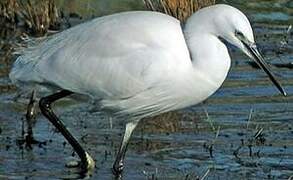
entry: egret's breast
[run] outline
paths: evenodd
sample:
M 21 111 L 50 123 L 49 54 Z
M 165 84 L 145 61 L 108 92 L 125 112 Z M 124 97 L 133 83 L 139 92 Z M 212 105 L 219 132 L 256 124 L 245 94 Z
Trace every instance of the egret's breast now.
M 189 76 L 189 84 L 190 88 L 193 88 L 194 96 L 193 94 L 191 98 L 192 104 L 196 104 L 204 100 L 210 96 L 219 89 L 222 84 L 226 78 L 230 68 L 231 62 L 229 54 L 226 46 L 216 37 L 210 34 L 194 34 L 188 37 L 191 37 L 187 41 L 191 56 L 193 69 Z

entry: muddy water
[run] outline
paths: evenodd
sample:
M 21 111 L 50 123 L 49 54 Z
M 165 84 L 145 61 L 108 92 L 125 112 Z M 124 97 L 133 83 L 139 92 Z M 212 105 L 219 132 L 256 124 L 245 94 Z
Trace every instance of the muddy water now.
M 223 2 L 234 5 L 249 15 L 256 34 L 256 39 L 267 61 L 272 64 L 272 69 L 281 81 L 289 95 L 286 99 L 280 96 L 261 70 L 252 67 L 245 56 L 238 51 L 231 49 L 231 55 L 233 60 L 232 67 L 227 79 L 220 90 L 202 104 L 195 106 L 142 123 L 133 136 L 126 159 L 124 179 L 192 179 L 197 176 L 203 177 L 207 172 L 206 179 L 287 179 L 293 175 L 293 106 L 292 102 L 293 84 L 293 75 L 292 66 L 287 64 L 293 62 L 293 30 L 288 31 L 289 25 L 293 24 L 293 5 L 290 0 L 252 1 L 241 1 L 232 0 Z M 27 99 L 23 97 L 15 98 L 20 90 L 12 86 L 7 76 L 13 56 L 9 56 L 0 65 L 0 179 L 39 179 L 43 178 L 50 179 L 77 177 L 76 171 L 65 167 L 65 163 L 76 157 L 72 152 L 71 148 L 62 137 L 40 113 L 37 117 L 37 121 L 34 131 L 36 139 L 45 142 L 30 149 L 21 144 L 23 121 Z M 96 166 L 93 177 L 97 179 L 113 179 L 110 169 L 116 153 L 123 130 L 123 124 L 114 120 L 112 125 L 109 118 L 86 100 L 67 99 L 56 104 L 55 108 L 58 113 L 69 129 L 96 160 Z M 59 5 L 66 12 L 77 12 L 85 19 L 103 14 L 108 14 L 118 11 L 143 8 L 142 4 L 135 0 L 111 1 L 60 1 Z M 9 48 L 1 49 L 1 53 L 7 53 Z

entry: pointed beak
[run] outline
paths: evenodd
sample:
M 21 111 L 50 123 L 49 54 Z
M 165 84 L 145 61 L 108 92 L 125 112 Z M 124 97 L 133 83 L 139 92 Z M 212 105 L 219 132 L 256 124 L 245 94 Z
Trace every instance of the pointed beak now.
M 257 64 L 260 68 L 262 68 L 269 77 L 270 79 L 280 92 L 283 96 L 286 96 L 287 94 L 280 83 L 277 80 L 274 75 L 270 70 L 268 65 L 265 61 L 261 54 L 259 52 L 255 43 L 247 43 L 246 41 L 242 41 L 242 42 L 246 48 L 248 52 L 247 52 Z

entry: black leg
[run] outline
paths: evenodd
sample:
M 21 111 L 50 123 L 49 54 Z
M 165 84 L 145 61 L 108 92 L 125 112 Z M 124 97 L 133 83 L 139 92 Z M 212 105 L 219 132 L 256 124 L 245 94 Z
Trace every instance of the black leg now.
M 117 176 L 118 177 L 120 177 L 122 173 L 124 164 L 124 160 L 125 154 L 127 150 L 127 146 L 128 146 L 131 135 L 138 123 L 138 121 L 133 121 L 126 124 L 126 126 L 124 136 L 121 143 L 118 153 L 116 157 L 116 159 L 113 165 L 113 174 Z
M 36 121 L 36 108 L 35 91 L 32 91 L 32 92 L 29 103 L 27 107 L 26 119 L 27 129 L 27 133 L 25 137 L 26 146 L 32 149 L 32 144 L 37 144 L 41 142 L 36 141 L 33 136 L 33 126 L 35 125 Z
M 41 111 L 46 118 L 57 128 L 71 145 L 80 158 L 81 160 L 81 166 L 82 170 L 86 172 L 87 171 L 94 168 L 94 162 L 92 158 L 90 156 L 82 147 L 78 142 L 71 134 L 67 129 L 64 124 L 60 121 L 51 108 L 51 104 L 57 100 L 73 94 L 73 92 L 67 90 L 63 90 L 59 92 L 45 97 L 44 97 L 40 99 L 39 104 Z

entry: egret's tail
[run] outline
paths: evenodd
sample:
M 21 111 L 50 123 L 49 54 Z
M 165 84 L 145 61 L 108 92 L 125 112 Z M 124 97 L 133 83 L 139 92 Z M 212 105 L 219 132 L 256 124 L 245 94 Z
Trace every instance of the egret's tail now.
M 33 69 L 34 64 L 32 62 L 28 61 L 25 60 L 23 56 L 19 56 L 14 63 L 9 74 L 9 77 L 13 84 L 20 84 L 32 82 L 36 82 L 40 79 L 38 77 L 34 75 L 34 67 Z
M 40 57 L 38 46 L 39 44 L 43 42 L 48 38 L 45 36 L 43 37 L 37 38 L 25 37 L 21 40 L 23 40 L 23 44 L 26 44 L 26 46 L 20 45 L 16 48 L 13 54 L 18 55 L 20 55 L 14 62 L 9 74 L 9 78 L 11 79 L 12 83 L 16 84 L 23 83 L 27 84 L 27 83 L 32 81 L 37 82 L 38 78 L 36 73 L 33 72 L 37 71 L 34 68 L 34 67 Z

